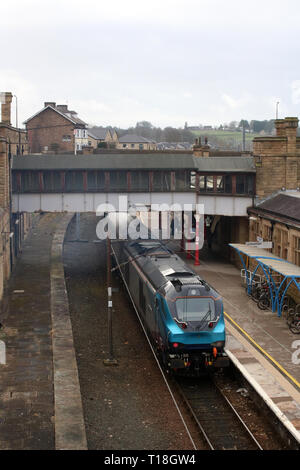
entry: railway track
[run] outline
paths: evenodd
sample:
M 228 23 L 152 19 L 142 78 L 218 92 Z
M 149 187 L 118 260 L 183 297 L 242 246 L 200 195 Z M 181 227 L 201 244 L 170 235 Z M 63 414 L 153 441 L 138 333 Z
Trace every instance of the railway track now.
M 262 450 L 262 448 L 233 406 L 214 382 L 210 376 L 205 376 L 200 379 L 184 378 L 176 378 L 176 385 L 186 405 L 191 413 L 208 445 L 211 450 Z

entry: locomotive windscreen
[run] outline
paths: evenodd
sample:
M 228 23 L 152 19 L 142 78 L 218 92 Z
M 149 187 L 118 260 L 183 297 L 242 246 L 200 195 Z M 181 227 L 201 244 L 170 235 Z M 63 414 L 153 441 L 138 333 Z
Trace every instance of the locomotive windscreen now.
M 176 299 L 176 308 L 177 316 L 178 320 L 183 321 L 199 321 L 203 320 L 212 321 L 215 319 L 215 305 L 214 301 L 210 298 L 200 298 L 196 297 L 192 298 L 188 297 Z

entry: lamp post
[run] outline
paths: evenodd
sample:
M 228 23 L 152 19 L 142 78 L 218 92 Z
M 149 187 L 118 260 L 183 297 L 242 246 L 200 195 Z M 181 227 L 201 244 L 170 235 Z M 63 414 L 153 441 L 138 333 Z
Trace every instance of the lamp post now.
M 111 264 L 111 241 L 108 233 L 106 241 L 107 257 L 107 284 L 108 302 L 107 306 L 108 310 L 108 337 L 109 355 L 107 359 L 104 359 L 103 363 L 108 366 L 114 365 L 118 365 L 118 361 L 115 359 L 113 349 L 113 341 L 112 318 L 112 282 L 111 275 L 112 271 Z
M 21 153 L 21 142 L 20 129 L 18 127 L 18 99 L 16 95 L 12 95 L 15 97 L 16 101 L 16 128 L 18 131 L 18 148 L 17 155 L 20 155 Z

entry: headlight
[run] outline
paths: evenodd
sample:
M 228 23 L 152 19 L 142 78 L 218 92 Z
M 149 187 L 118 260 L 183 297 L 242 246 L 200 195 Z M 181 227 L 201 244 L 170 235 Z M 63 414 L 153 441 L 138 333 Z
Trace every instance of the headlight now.
M 211 343 L 211 346 L 219 348 L 224 348 L 225 344 L 225 341 L 219 341 Z

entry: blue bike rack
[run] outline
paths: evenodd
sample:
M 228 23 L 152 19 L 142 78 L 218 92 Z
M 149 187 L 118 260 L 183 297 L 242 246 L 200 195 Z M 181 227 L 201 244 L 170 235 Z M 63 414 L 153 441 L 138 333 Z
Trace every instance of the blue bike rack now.
M 268 286 L 270 292 L 272 312 L 278 311 L 278 317 L 281 317 L 284 298 L 290 286 L 294 283 L 298 290 L 300 291 L 300 267 L 293 264 L 288 261 L 276 256 L 263 249 L 259 248 L 254 249 L 252 245 L 230 244 L 228 245 L 235 249 L 239 256 L 246 275 L 247 289 L 248 293 L 251 292 L 254 276 L 259 268 L 261 268 L 265 276 Z M 243 255 L 255 260 L 258 264 L 255 268 L 251 280 L 249 277 L 247 268 L 244 260 Z M 272 272 L 273 271 L 284 277 L 277 288 Z M 286 281 L 286 285 L 280 299 L 280 292 Z M 284 269 L 285 266 L 289 269 Z

